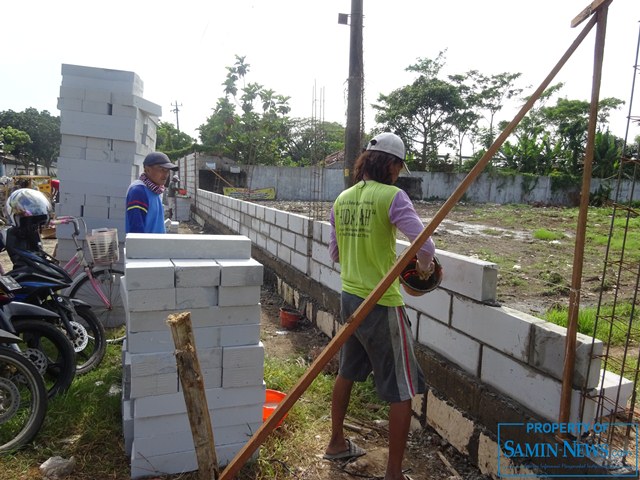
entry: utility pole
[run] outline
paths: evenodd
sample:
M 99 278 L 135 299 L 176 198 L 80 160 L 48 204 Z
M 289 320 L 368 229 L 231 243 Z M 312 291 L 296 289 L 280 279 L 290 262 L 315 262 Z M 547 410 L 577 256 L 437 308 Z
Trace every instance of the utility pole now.
M 183 105 L 181 104 L 178 105 L 177 100 L 176 100 L 175 104 L 171 104 L 172 107 L 176 107 L 172 110 L 171 111 L 176 114 L 176 127 L 178 131 L 179 132 L 180 132 L 179 123 L 179 107 L 181 107 Z
M 344 179 L 345 189 L 354 184 L 352 179 L 354 163 L 362 148 L 362 135 L 361 131 L 363 76 L 363 0 L 351 0 L 350 46 L 349 65 L 348 92 L 347 119 L 345 133 Z

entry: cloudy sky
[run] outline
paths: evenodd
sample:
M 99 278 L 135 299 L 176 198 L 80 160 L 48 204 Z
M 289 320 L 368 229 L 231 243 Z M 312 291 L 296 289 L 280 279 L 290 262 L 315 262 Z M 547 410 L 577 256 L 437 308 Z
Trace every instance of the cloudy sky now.
M 144 83 L 144 97 L 162 107 L 162 120 L 177 123 L 172 104 L 178 103 L 180 129 L 197 138 L 196 128 L 206 120 L 221 95 L 227 67 L 233 65 L 236 55 L 245 56 L 251 68 L 247 78 L 290 98 L 293 117 L 315 116 L 345 124 L 349 47 L 349 27 L 338 23 L 338 13 L 350 13 L 350 0 L 326 0 L 318 3 L 302 0 L 237 0 L 226 2 L 191 0 L 168 2 L 137 0 L 98 2 L 72 0 L 22 0 L 3 3 L 1 34 L 5 48 L 0 68 L 0 110 L 20 111 L 32 107 L 59 115 L 57 108 L 62 63 L 137 72 Z M 365 129 L 374 127 L 372 104 L 382 92 L 386 94 L 411 82 L 414 77 L 404 70 L 419 58 L 435 58 L 440 51 L 447 50 L 444 74 L 462 73 L 474 68 L 488 75 L 506 72 L 521 72 L 524 92 L 531 92 L 541 83 L 584 26 L 570 28 L 571 21 L 591 0 L 394 0 L 364 0 Z M 628 102 L 612 119 L 614 134 L 625 136 L 639 32 L 640 8 L 639 0 L 613 0 L 609 9 L 603 80 L 600 98 L 614 96 Z M 567 83 L 561 94 L 569 99 L 590 99 L 595 28 L 556 79 Z M 640 115 L 640 93 L 637 94 L 632 114 Z M 506 109 L 500 120 L 511 120 L 515 111 Z M 637 127 L 630 131 L 631 138 L 640 133 Z

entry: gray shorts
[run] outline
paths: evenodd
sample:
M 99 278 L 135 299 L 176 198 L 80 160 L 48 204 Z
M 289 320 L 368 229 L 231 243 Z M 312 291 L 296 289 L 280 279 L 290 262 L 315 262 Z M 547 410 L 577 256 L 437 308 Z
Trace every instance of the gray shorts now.
M 396 307 L 388 307 L 376 305 L 341 348 L 339 373 L 342 377 L 354 381 L 364 381 L 372 371 L 377 392 L 382 400 L 392 403 L 407 400 L 418 394 L 425 392 L 425 383 L 422 371 L 415 358 L 412 334 L 404 306 Z M 343 322 L 356 310 L 364 299 L 342 291 L 341 298 L 341 313 Z

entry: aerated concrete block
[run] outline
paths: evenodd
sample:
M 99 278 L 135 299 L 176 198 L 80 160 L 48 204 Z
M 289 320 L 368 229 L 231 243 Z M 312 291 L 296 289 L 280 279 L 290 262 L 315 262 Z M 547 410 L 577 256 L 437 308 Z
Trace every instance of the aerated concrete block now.
M 256 345 L 232 347 L 223 347 L 222 352 L 223 360 L 222 365 L 224 369 L 230 368 L 249 367 L 257 365 L 263 366 L 264 362 L 264 346 L 262 342 L 260 342 Z
M 180 309 L 205 308 L 218 305 L 218 287 L 190 287 L 188 288 L 175 288 L 176 300 L 175 308 Z
M 256 364 L 256 365 L 245 367 L 224 367 L 222 373 L 222 388 L 232 388 L 255 385 L 261 385 L 264 380 L 264 364 Z
M 218 303 L 219 307 L 234 306 L 254 305 L 260 302 L 260 286 L 220 286 L 218 289 Z
M 507 307 L 493 307 L 484 305 L 455 296 L 453 300 L 451 320 L 452 327 L 479 341 L 508 354 L 525 363 L 529 362 L 530 347 L 533 336 L 533 325 L 545 322 L 538 318 Z
M 421 315 L 419 320 L 418 339 L 419 343 L 428 347 L 452 361 L 459 366 L 472 375 L 477 376 L 480 364 L 481 344 L 472 338 L 456 330 L 449 328 L 445 325 L 425 315 Z
M 550 374 L 558 380 L 562 380 L 563 373 L 567 332 L 566 328 L 547 322 L 533 324 L 532 355 L 530 365 Z M 600 368 L 603 345 L 601 341 L 577 332 L 576 338 L 575 359 L 573 382 L 573 386 L 577 388 L 585 387 L 589 389 L 598 387 L 600 377 Z
M 249 259 L 221 259 L 217 261 L 221 268 L 220 273 L 220 286 L 251 286 L 262 285 L 263 281 L 263 265 L 251 258 Z
M 190 259 L 224 259 L 235 258 L 239 259 L 251 257 L 251 242 L 247 237 L 236 235 L 208 235 L 186 234 L 147 234 L 129 233 L 126 237 L 126 254 L 128 259 L 153 258 L 169 258 L 173 260 Z
M 133 290 L 128 289 L 128 280 L 126 276 L 124 285 L 127 285 L 126 296 L 126 304 L 128 309 L 133 312 L 140 311 L 163 311 L 176 309 L 176 290 L 172 288 L 143 289 Z
M 217 388 L 206 389 L 205 394 L 209 408 L 223 409 L 229 407 L 264 404 L 266 387 L 264 383 L 260 385 L 229 389 Z M 144 398 L 136 399 L 133 405 L 133 415 L 136 421 L 146 418 L 153 422 L 160 422 L 159 417 L 181 414 L 186 415 L 186 406 L 183 394 L 178 394 L 163 395 L 152 398 Z
M 201 287 L 214 287 L 220 285 L 220 266 L 218 262 L 212 259 L 173 259 L 175 275 L 175 285 L 180 288 Z

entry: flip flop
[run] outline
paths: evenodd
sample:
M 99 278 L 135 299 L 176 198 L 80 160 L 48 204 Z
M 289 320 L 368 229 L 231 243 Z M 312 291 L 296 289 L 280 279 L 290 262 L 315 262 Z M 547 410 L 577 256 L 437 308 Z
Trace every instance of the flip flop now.
M 323 456 L 324 459 L 329 460 L 344 460 L 353 459 L 357 458 L 366 454 L 366 451 L 358 446 L 353 442 L 347 438 L 346 442 L 348 446 L 347 450 L 337 453 L 333 454 L 329 454 L 325 453 Z

